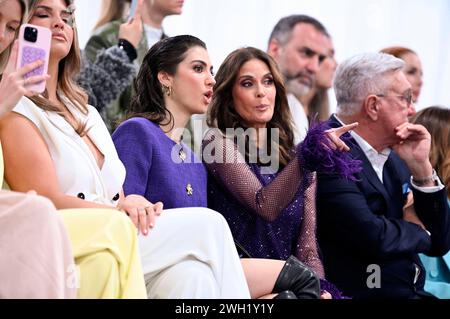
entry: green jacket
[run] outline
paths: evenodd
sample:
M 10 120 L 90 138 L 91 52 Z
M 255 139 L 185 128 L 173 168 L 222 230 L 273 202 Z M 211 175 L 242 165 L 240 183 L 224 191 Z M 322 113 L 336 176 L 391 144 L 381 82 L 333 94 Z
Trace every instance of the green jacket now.
M 92 63 L 94 63 L 98 53 L 103 50 L 118 44 L 118 35 L 120 26 L 124 21 L 117 20 L 109 23 L 95 30 L 86 45 L 84 52 L 86 58 Z M 108 106 L 103 118 L 108 127 L 113 130 L 124 115 L 130 104 L 132 96 L 134 95 L 134 91 L 131 86 L 128 86 L 120 96 L 119 98 L 115 100 L 112 104 Z M 147 39 L 144 32 L 142 38 L 138 46 L 137 51 L 138 56 L 135 62 L 139 68 L 147 52 L 148 48 Z

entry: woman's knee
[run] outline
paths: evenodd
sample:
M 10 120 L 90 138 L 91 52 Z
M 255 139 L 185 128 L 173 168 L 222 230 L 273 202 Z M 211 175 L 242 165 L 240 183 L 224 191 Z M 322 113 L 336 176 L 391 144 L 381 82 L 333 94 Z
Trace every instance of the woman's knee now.
M 146 276 L 146 281 L 148 296 L 150 298 L 162 299 L 171 298 L 180 299 L 215 298 L 219 297 L 219 288 L 213 272 L 209 265 L 196 259 L 191 258 L 173 265 L 155 276 Z
M 109 251 L 102 251 L 100 252 L 94 253 L 76 260 L 77 265 L 79 268 L 79 298 L 117 298 L 121 285 L 119 271 L 119 263 L 116 257 Z
M 195 213 L 198 215 L 198 219 L 202 221 L 202 226 L 208 225 L 208 227 L 217 228 L 221 229 L 225 227 L 225 228 L 229 227 L 226 225 L 228 225 L 225 219 L 221 214 L 216 211 L 212 210 L 208 208 L 196 208 L 196 209 Z

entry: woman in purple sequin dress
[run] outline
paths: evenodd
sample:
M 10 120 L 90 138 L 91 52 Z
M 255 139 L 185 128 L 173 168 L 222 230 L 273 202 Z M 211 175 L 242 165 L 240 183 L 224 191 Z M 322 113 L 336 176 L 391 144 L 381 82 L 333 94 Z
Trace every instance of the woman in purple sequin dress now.
M 324 280 L 325 276 L 316 241 L 316 213 L 315 200 L 317 171 L 341 174 L 351 179 L 358 170 L 359 163 L 351 159 L 347 153 L 341 151 L 349 149 L 338 137 L 344 132 L 328 131 L 324 124 L 313 125 L 303 143 L 294 147 L 292 122 L 282 78 L 275 63 L 266 53 L 254 48 L 242 48 L 233 52 L 226 58 L 215 77 L 216 81 L 214 96 L 208 115 L 208 124 L 211 128 L 206 134 L 203 144 L 203 158 L 210 174 L 208 189 L 208 206 L 224 215 L 229 224 L 235 239 L 252 257 L 259 258 L 286 259 L 293 255 L 311 267 L 322 280 L 322 288 L 332 293 L 333 297 L 339 298 L 340 294 L 334 286 Z M 347 127 L 343 131 L 355 128 L 355 124 Z M 330 139 L 336 144 L 331 145 Z

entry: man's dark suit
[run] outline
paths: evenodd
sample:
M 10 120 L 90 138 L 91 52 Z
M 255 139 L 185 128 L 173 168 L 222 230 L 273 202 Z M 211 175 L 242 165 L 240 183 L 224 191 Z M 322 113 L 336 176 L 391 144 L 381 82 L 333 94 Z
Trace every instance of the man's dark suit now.
M 345 294 L 358 298 L 419 298 L 427 295 L 423 290 L 425 273 L 417 253 L 423 253 L 433 256 L 444 255 L 450 248 L 450 213 L 446 198 L 445 190 L 429 194 L 418 191 L 409 185 L 410 173 L 404 162 L 392 151 L 384 167 L 383 176 L 384 184 L 380 181 L 367 158 L 353 138 L 348 143 L 353 157 L 362 161 L 363 171 L 359 174 L 357 182 L 352 182 L 335 175 L 319 175 L 317 204 L 318 212 L 318 237 L 322 252 L 327 279 L 336 284 Z M 407 222 L 402 219 L 406 195 L 410 188 L 413 192 L 415 208 L 417 215 L 430 233 L 431 237 L 418 225 Z M 367 283 L 369 276 L 375 272 L 368 265 L 379 265 L 381 270 L 381 288 L 369 289 Z M 331 127 L 342 126 L 332 115 L 330 122 Z M 416 273 L 415 264 L 421 268 L 416 284 L 413 284 Z M 370 277 L 369 283 L 373 282 Z

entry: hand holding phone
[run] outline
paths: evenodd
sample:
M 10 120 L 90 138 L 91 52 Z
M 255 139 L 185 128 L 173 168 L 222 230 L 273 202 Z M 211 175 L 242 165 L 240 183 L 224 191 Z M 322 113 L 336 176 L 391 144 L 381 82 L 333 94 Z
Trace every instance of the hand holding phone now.
M 25 24 L 21 26 L 19 34 L 19 45 L 17 63 L 16 69 L 20 69 L 36 61 L 42 61 L 42 65 L 24 74 L 23 78 L 26 80 L 31 77 L 46 75 L 48 71 L 48 63 L 50 52 L 51 41 L 52 35 L 51 31 L 47 28 L 42 27 L 29 24 Z M 41 93 L 45 91 L 46 84 L 45 80 L 38 83 L 27 85 L 26 88 L 31 91 Z
M 51 77 L 47 74 L 35 76 L 25 79 L 24 75 L 43 65 L 43 61 L 36 61 L 26 65 L 20 69 L 16 69 L 17 65 L 18 51 L 18 40 L 15 39 L 8 62 L 5 68 L 0 81 L 0 118 L 12 110 L 23 96 L 31 97 L 38 93 L 28 89 L 28 86 L 37 83 L 44 82 Z
M 143 34 L 143 25 L 140 12 L 141 12 L 143 4 L 143 0 L 133 0 L 130 8 L 130 12 L 129 19 L 125 22 L 120 25 L 118 39 L 124 39 L 131 43 L 135 48 L 137 48 L 142 38 Z

